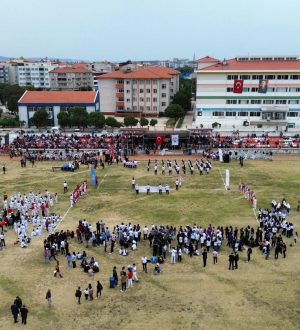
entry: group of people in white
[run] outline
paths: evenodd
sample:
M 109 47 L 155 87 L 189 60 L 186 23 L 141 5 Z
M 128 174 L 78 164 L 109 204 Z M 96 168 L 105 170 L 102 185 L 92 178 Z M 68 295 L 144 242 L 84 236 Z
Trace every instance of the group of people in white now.
M 36 194 L 30 191 L 27 195 L 19 193 L 13 194 L 9 197 L 5 194 L 3 202 L 3 211 L 8 220 L 8 224 L 13 224 L 13 227 L 18 239 L 15 244 L 23 248 L 27 247 L 33 237 L 42 235 L 44 229 L 48 230 L 49 234 L 53 232 L 61 218 L 59 215 L 54 214 L 50 214 L 50 210 L 58 200 L 58 194 L 52 195 L 47 189 L 44 195 L 40 192 Z
M 205 160 L 203 159 L 197 160 L 197 158 L 194 165 L 190 159 L 186 162 L 182 159 L 180 164 L 179 162 L 178 164 L 177 160 L 172 161 L 167 159 L 166 164 L 164 160 L 161 161 L 161 175 L 165 175 L 167 169 L 169 175 L 173 175 L 173 169 L 178 176 L 181 172 L 185 176 L 187 172 L 187 167 L 189 170 L 191 175 L 193 175 L 196 167 L 199 171 L 199 175 L 203 175 L 203 173 L 209 174 L 211 169 L 212 169 L 212 163 L 207 159 Z M 157 160 L 155 160 L 153 166 L 154 170 L 154 174 L 157 175 L 159 171 L 159 164 Z M 150 172 L 151 164 L 151 160 L 148 160 L 147 167 L 147 171 Z

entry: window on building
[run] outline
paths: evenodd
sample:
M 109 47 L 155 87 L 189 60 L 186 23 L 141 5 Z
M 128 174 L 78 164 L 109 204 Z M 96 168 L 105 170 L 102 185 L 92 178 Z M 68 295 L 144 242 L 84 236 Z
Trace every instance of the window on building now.
M 127 97 L 126 102 L 130 102 L 131 100 L 132 99 L 128 98 Z
M 250 92 L 250 88 L 246 88 L 248 87 L 244 88 L 243 87 L 243 92 Z
M 153 102 L 157 102 L 157 98 L 153 98 Z
M 249 75 L 240 75 L 240 79 L 244 80 L 248 80 L 252 77 Z
M 129 94 L 130 94 L 130 90 L 126 90 L 126 93 Z
M 123 84 L 124 82 L 124 80 L 117 80 L 116 83 L 119 84 Z
M 166 97 L 166 93 L 162 93 L 162 98 L 165 98 Z
M 238 116 L 243 117 L 247 117 L 248 116 L 248 112 L 240 111 L 242 112 L 238 112 Z
M 238 75 L 228 75 L 227 78 L 227 80 L 234 80 L 238 79 Z
M 298 112 L 288 112 L 287 115 L 287 117 L 298 117 Z
M 237 100 L 226 100 L 226 104 L 237 104 Z
M 300 75 L 292 75 L 291 74 L 290 79 L 295 80 L 299 80 L 300 79 Z
M 276 100 L 276 102 L 274 103 L 279 104 L 287 104 L 287 100 Z
M 288 123 L 287 127 L 288 125 L 288 128 L 295 128 L 295 123 Z
M 153 111 L 156 111 L 157 113 L 157 106 L 153 106 Z
M 137 102 L 137 98 L 135 97 L 133 97 L 132 100 L 133 102 Z
M 144 98 L 142 97 L 140 97 L 139 100 L 140 102 L 144 102 Z
M 139 84 L 143 84 L 142 85 L 144 84 L 144 80 L 139 80 Z
M 252 100 L 251 99 L 250 104 L 261 104 L 261 100 Z
M 249 104 L 249 100 L 238 100 L 238 104 Z
M 146 110 L 149 111 L 151 110 L 151 107 L 150 106 L 146 106 Z
M 288 80 L 289 76 L 287 75 L 278 75 L 277 78 L 279 80 Z
M 263 100 L 263 104 L 274 104 L 274 100 Z
M 146 102 L 150 102 L 151 100 L 150 96 L 149 98 L 148 96 L 146 99 Z
M 259 112 L 250 112 L 250 117 L 260 117 L 261 115 L 261 113 Z
M 140 111 L 144 111 L 144 106 L 140 106 L 139 109 Z
M 133 106 L 132 108 L 134 112 L 135 111 L 137 110 L 137 106 Z
M 162 84 L 162 89 L 166 89 L 166 84 Z
M 288 103 L 291 104 L 299 104 L 299 100 L 289 100 Z
M 147 94 L 151 93 L 151 90 L 150 89 L 146 89 L 146 93 L 149 93 Z
M 221 117 L 224 116 L 224 112 L 220 111 L 214 111 L 213 114 L 213 116 L 217 117 Z
M 230 112 L 229 111 L 225 112 L 226 117 L 227 116 L 230 117 L 236 116 L 236 112 Z
M 166 102 L 162 102 L 161 104 L 162 106 L 166 106 Z
M 149 85 L 151 84 L 151 80 L 146 80 L 146 84 Z
M 252 80 L 259 80 L 263 79 L 263 75 L 252 75 Z
M 202 111 L 198 111 L 197 115 L 198 113 L 198 116 L 202 116 Z
M 152 84 L 155 85 L 157 84 L 157 80 L 152 80 Z
M 252 87 L 251 90 L 251 92 L 258 92 L 258 88 Z
M 233 92 L 233 88 L 229 88 L 229 87 L 225 90 L 228 92 Z
M 140 93 L 144 93 L 144 89 L 140 89 L 139 91 Z
M 130 81 L 128 80 L 126 80 L 126 85 L 129 85 L 130 83 Z
M 153 93 L 156 94 L 157 93 L 157 89 L 153 89 Z
M 276 77 L 275 75 L 265 75 L 265 79 L 269 80 L 273 80 L 277 78 Z

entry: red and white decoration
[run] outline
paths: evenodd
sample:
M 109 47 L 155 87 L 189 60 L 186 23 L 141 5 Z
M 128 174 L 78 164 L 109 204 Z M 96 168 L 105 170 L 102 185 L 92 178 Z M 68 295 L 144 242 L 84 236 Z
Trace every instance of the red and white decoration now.
M 73 192 L 70 196 L 70 201 L 71 207 L 78 202 L 79 198 L 84 195 L 87 191 L 87 180 L 86 180 L 82 183 L 77 185 Z

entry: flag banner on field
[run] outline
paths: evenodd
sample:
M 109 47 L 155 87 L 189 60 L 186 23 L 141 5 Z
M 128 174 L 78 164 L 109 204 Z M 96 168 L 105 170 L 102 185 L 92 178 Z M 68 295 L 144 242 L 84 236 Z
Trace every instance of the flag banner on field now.
M 234 82 L 233 93 L 237 93 L 239 94 L 243 93 L 243 82 L 244 84 L 243 80 L 234 80 Z
M 259 80 L 259 82 L 258 93 L 262 93 L 266 94 L 268 89 L 268 80 L 264 80 L 263 79 Z
M 156 139 L 156 143 L 155 141 L 156 145 L 161 145 L 163 141 L 163 140 L 162 136 L 157 136 Z
M 226 168 L 225 175 L 225 187 L 228 191 L 230 188 L 230 171 L 227 169 Z
M 179 135 L 171 135 L 171 145 L 174 146 L 178 146 L 179 144 Z
M 91 180 L 93 185 L 96 186 L 97 184 L 95 169 L 93 168 L 92 167 L 90 171 L 91 175 Z

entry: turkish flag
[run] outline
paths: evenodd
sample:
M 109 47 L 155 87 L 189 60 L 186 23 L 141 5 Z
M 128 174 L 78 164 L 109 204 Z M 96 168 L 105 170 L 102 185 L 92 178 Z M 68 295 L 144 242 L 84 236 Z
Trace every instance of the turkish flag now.
M 237 93 L 241 94 L 243 91 L 243 80 L 235 80 L 234 82 L 233 93 Z
M 161 145 L 163 141 L 163 138 L 161 136 L 157 136 L 156 139 L 156 145 Z

